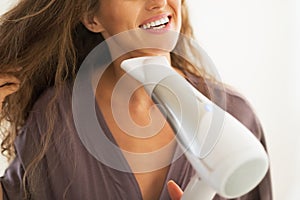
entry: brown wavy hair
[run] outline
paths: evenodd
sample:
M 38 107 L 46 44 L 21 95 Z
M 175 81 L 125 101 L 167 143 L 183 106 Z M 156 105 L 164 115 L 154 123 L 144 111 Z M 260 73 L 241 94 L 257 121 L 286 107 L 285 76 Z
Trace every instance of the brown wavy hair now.
M 92 15 L 99 6 L 100 0 L 22 0 L 13 8 L 3 15 L 0 19 L 0 71 L 5 71 L 14 68 L 21 68 L 15 74 L 21 81 L 19 90 L 6 98 L 0 118 L 2 138 L 1 151 L 9 160 L 13 159 L 15 155 L 14 146 L 14 142 L 26 120 L 33 105 L 38 98 L 47 88 L 52 87 L 57 88 L 56 93 L 49 102 L 47 106 L 46 118 L 48 123 L 47 131 L 41 139 L 39 149 L 34 158 L 27 166 L 23 179 L 23 185 L 34 185 L 34 178 L 30 182 L 30 177 L 34 177 L 34 170 L 45 154 L 50 144 L 53 130 L 55 122 L 54 103 L 61 87 L 66 81 L 74 80 L 79 65 L 87 54 L 98 44 L 103 40 L 101 34 L 96 34 L 88 31 L 81 23 L 81 18 L 86 14 Z M 185 0 L 182 0 L 182 24 L 181 33 L 189 38 L 193 38 L 193 32 L 188 17 L 187 6 Z M 185 66 L 188 71 L 197 74 L 196 70 L 186 61 L 174 54 L 171 54 L 172 65 L 177 66 Z M 191 45 L 177 43 L 183 47 L 193 49 Z M 10 125 L 3 128 L 7 120 Z M 31 193 L 24 187 L 25 194 Z M 26 194 L 25 199 L 31 198 Z

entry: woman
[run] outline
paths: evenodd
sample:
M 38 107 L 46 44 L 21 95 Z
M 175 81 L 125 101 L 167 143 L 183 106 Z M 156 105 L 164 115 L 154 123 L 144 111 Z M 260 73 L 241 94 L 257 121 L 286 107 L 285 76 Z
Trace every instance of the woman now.
M 129 169 L 125 172 L 117 170 L 100 162 L 90 154 L 80 140 L 72 117 L 72 86 L 80 65 L 89 52 L 102 41 L 125 31 L 136 29 L 157 33 L 157 29 L 179 32 L 192 38 L 192 31 L 187 16 L 186 4 L 184 0 L 139 0 L 135 1 L 117 0 L 67 0 L 63 1 L 53 0 L 24 0 L 2 17 L 0 32 L 0 71 L 13 70 L 11 66 L 19 66 L 22 70 L 16 75 L 21 84 L 19 90 L 5 99 L 1 118 L 8 120 L 11 126 L 5 132 L 5 137 L 2 143 L 2 150 L 12 161 L 1 180 L 4 199 L 170 199 L 180 199 L 182 192 L 180 187 L 184 190 L 190 178 L 195 172 L 183 155 L 171 164 L 151 171 L 136 173 L 132 170 L 135 166 L 122 152 L 127 151 L 141 154 L 158 150 L 170 143 L 170 150 L 163 159 L 171 161 L 176 149 L 173 132 L 168 122 L 164 124 L 155 136 L 146 138 L 132 137 L 125 133 L 118 125 L 113 115 L 112 98 L 116 84 L 124 74 L 119 65 L 125 59 L 139 56 L 164 55 L 181 75 L 185 76 L 194 86 L 210 98 L 219 97 L 214 100 L 243 123 L 264 143 L 263 132 L 255 115 L 244 99 L 232 91 L 224 90 L 212 81 L 206 81 L 204 72 L 200 73 L 181 57 L 167 51 L 158 49 L 142 49 L 129 52 L 114 60 L 103 73 L 95 91 L 96 108 L 99 121 L 108 139 L 122 150 L 113 155 L 116 160 Z M 143 127 L 149 123 L 148 113 L 150 108 L 156 109 L 152 101 L 142 88 L 134 90 L 129 102 L 129 111 L 133 121 Z M 240 199 L 272 199 L 269 173 L 259 186 Z M 123 105 L 122 99 L 128 92 L 124 90 L 118 93 L 117 104 Z M 226 105 L 222 104 L 222 98 L 226 98 Z M 191 44 L 185 48 L 193 50 Z M 216 195 L 214 199 L 224 199 Z M 146 160 L 150 163 L 155 161 Z

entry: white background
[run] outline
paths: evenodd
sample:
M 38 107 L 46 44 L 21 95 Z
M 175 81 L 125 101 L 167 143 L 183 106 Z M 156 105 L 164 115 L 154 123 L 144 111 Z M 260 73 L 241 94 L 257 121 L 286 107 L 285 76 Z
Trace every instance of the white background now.
M 274 200 L 296 200 L 300 199 L 300 160 L 300 114 L 300 88 L 300 39 L 296 36 L 300 35 L 300 13 L 300 2 L 295 0 L 192 0 L 187 0 L 190 6 L 191 18 L 198 41 L 214 62 L 223 80 L 239 90 L 250 101 L 261 121 L 266 135 L 270 156 L 274 195 Z M 0 0 L 0 13 L 5 10 L 11 0 Z M 0 163 L 0 174 L 2 173 L 6 165 L 3 159 Z

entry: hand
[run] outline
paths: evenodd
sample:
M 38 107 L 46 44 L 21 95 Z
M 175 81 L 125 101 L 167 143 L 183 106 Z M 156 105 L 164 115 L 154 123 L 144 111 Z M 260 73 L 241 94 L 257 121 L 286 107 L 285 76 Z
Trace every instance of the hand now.
M 182 189 L 173 181 L 172 180 L 168 182 L 167 185 L 168 191 L 170 196 L 172 200 L 180 200 L 183 193 Z
M 10 73 L 0 73 L 0 113 L 2 109 L 2 105 L 5 98 L 9 95 L 17 91 L 19 88 L 20 81 L 14 76 L 9 74 Z

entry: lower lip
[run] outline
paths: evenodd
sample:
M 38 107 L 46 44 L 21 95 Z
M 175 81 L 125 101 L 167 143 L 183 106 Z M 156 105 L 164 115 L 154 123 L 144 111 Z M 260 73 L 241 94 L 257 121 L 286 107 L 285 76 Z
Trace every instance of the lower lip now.
M 141 28 L 142 30 L 155 34 L 160 34 L 168 32 L 171 28 L 171 18 L 169 18 L 169 22 L 166 24 L 164 28 L 158 29 L 145 29 Z

